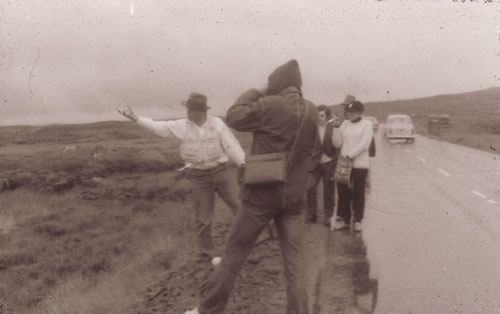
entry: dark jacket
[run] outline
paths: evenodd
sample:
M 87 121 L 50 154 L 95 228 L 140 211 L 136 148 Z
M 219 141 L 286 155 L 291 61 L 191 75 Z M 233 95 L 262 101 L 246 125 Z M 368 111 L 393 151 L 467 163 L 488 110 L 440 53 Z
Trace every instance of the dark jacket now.
M 296 135 L 298 136 L 295 150 L 290 154 L 287 175 L 287 183 L 281 184 L 243 185 L 241 193 L 242 199 L 257 205 L 284 208 L 299 212 L 303 209 L 303 196 L 305 188 L 307 174 L 310 167 L 312 150 L 316 141 L 318 122 L 318 114 L 315 105 L 302 97 L 300 70 L 296 61 L 292 60 L 274 71 L 268 78 L 268 87 L 266 95 L 255 89 L 250 90 L 241 95 L 227 113 L 226 121 L 229 126 L 241 132 L 253 132 L 253 138 L 250 151 L 250 155 L 278 152 L 289 152 Z M 301 116 L 305 117 L 301 132 L 297 133 Z M 306 106 L 308 114 L 304 116 Z
M 333 164 L 332 166 L 335 167 L 338 156 L 340 150 L 336 148 L 333 144 L 332 140 L 331 140 L 334 129 L 333 123 L 327 122 L 323 141 L 322 143 L 318 134 L 316 142 L 314 149 L 312 153 L 312 159 L 310 171 L 313 171 L 318 165 L 321 159 L 323 153 L 327 155 L 328 157 L 332 158 Z

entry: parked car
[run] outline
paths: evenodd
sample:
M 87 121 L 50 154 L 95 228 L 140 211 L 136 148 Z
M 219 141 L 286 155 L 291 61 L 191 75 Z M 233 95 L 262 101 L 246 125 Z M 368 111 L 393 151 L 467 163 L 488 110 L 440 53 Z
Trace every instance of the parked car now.
M 385 138 L 390 139 L 405 139 L 407 143 L 413 143 L 415 139 L 415 129 L 413 123 L 411 119 L 408 115 L 400 114 L 393 114 L 387 116 L 384 126 L 384 134 Z
M 428 120 L 434 122 L 444 125 L 446 125 L 450 123 L 450 118 L 451 118 L 449 114 L 430 114 L 432 115 L 428 115 Z
M 373 132 L 376 133 L 377 133 L 379 127 L 379 123 L 377 119 L 378 118 L 376 118 L 372 116 L 365 116 L 364 119 L 368 120 L 372 123 L 373 127 Z

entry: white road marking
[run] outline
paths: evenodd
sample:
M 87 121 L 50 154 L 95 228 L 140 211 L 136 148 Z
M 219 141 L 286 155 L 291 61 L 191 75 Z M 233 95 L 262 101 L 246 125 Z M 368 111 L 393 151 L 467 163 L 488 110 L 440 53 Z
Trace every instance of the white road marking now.
M 134 6 L 132 3 L 130 6 L 130 15 L 132 16 L 134 13 Z
M 444 175 L 448 177 L 451 175 L 445 171 L 441 169 L 436 169 Z
M 490 200 L 488 199 L 487 201 L 492 204 L 496 204 L 498 203 L 492 200 Z
M 422 157 L 418 157 L 420 161 L 425 162 L 427 161 Z
M 487 197 L 483 194 L 477 191 L 472 191 L 472 193 L 484 199 L 487 199 Z

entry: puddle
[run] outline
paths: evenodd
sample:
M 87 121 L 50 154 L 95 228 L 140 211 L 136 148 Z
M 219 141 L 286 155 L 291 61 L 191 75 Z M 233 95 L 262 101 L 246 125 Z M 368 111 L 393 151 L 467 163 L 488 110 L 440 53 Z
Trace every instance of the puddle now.
M 319 307 L 316 312 L 317 314 L 324 313 L 374 313 L 377 304 L 378 290 L 378 280 L 370 276 L 370 264 L 367 258 L 367 248 L 360 234 L 353 234 L 348 231 L 338 231 L 330 234 L 327 247 L 327 260 L 321 274 L 321 291 L 319 297 Z

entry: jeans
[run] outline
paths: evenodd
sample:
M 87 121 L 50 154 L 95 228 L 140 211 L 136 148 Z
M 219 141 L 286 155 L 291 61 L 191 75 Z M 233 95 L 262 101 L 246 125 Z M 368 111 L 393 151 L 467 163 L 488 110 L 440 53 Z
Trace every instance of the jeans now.
M 224 254 L 221 262 L 209 280 L 207 286 L 207 292 L 198 309 L 200 314 L 218 314 L 222 313 L 228 301 L 237 276 L 243 264 L 253 248 L 254 244 L 262 230 L 267 227 L 270 220 L 274 219 L 285 267 L 285 275 L 287 283 L 287 314 L 308 314 L 308 302 L 305 287 L 304 266 L 302 244 L 304 223 L 302 214 L 290 213 L 287 209 L 273 208 L 259 206 L 243 201 L 242 206 L 236 217 L 229 234 Z
M 325 219 L 329 218 L 333 216 L 335 197 L 335 182 L 332 180 L 335 168 L 335 161 L 331 161 L 320 164 L 311 172 L 309 173 L 307 185 L 306 189 L 308 214 L 308 218 L 312 217 L 317 215 L 317 190 L 316 188 L 321 178 L 323 182 L 323 202 L 325 215 Z
M 365 187 L 368 169 L 354 168 L 352 170 L 350 179 L 351 183 L 351 188 L 345 184 L 337 183 L 338 195 L 339 198 L 337 216 L 344 218 L 345 223 L 350 223 L 351 219 L 351 207 L 354 214 L 355 222 L 361 222 L 364 216 L 365 198 Z
M 240 202 L 237 195 L 237 185 L 236 180 L 230 177 L 230 173 L 226 164 L 223 164 L 213 168 L 205 170 L 189 169 L 188 175 L 192 181 L 193 188 L 192 189 L 193 202 L 195 211 L 195 227 L 197 234 L 197 239 L 199 248 L 202 253 L 211 256 L 217 256 L 211 233 L 215 202 L 215 193 L 217 193 L 228 206 L 235 215 L 238 211 L 240 206 Z

